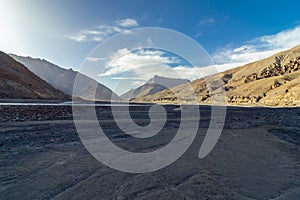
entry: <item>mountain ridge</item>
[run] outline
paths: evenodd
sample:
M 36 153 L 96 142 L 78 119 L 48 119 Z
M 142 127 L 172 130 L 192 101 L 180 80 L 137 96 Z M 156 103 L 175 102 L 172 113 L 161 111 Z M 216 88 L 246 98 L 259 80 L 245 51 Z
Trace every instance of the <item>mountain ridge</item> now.
M 179 85 L 184 84 L 189 82 L 189 80 L 185 79 L 181 79 L 162 77 L 163 76 L 154 75 L 154 77 L 153 77 L 146 82 L 146 83 L 134 89 L 131 89 L 125 93 L 121 95 L 121 99 L 122 98 L 126 100 L 133 100 L 131 99 L 139 98 L 156 93 L 166 89 L 166 88 L 170 88 Z
M 27 57 L 11 54 L 12 57 L 23 64 L 31 71 L 51 85 L 67 94 L 82 98 L 88 100 L 104 101 L 117 100 L 121 100 L 121 98 L 111 90 L 107 87 L 99 83 L 95 80 L 79 72 L 75 71 L 71 69 L 65 69 L 44 59 Z M 79 78 L 82 84 L 82 88 L 77 89 L 76 93 L 77 94 L 73 95 L 73 86 L 75 82 L 76 78 Z M 94 91 L 96 85 L 96 92 Z
M 70 96 L 65 94 L 59 90 L 53 87 L 36 75 L 29 70 L 22 64 L 18 62 L 13 58 L 4 52 L 0 51 L 0 83 L 1 89 L 0 94 L 0 98 L 5 99 L 31 99 L 54 100 L 70 100 L 71 98 Z
M 300 105 L 300 78 L 300 45 L 298 45 L 286 51 L 277 53 L 264 59 L 234 68 L 193 81 L 190 84 L 197 95 L 198 103 L 212 103 L 211 97 L 220 93 L 223 88 L 226 92 L 226 104 L 231 105 L 245 105 L 268 106 L 295 106 Z M 134 100 L 138 102 L 165 103 L 179 103 L 180 100 L 176 99 L 176 95 L 170 90 L 165 90 L 163 91 Z M 211 91 L 206 86 L 215 80 L 223 80 L 224 85 Z M 178 95 L 188 96 L 191 94 L 185 94 L 185 85 L 173 87 L 172 91 L 178 91 Z

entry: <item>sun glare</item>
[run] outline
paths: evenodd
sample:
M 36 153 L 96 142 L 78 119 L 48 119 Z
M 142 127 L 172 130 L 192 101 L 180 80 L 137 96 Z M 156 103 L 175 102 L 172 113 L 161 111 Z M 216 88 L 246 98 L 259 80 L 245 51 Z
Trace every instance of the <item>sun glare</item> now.
M 15 9 L 10 9 L 14 6 L 13 3 L 15 2 L 9 2 L 5 1 L 7 2 L 2 2 L 0 8 L 0 25 L 1 29 L 0 34 L 0 46 L 1 50 L 11 52 L 15 50 L 20 44 L 20 40 L 18 36 L 17 37 L 18 34 L 16 20 L 15 20 L 18 14 L 18 12 L 11 12 Z

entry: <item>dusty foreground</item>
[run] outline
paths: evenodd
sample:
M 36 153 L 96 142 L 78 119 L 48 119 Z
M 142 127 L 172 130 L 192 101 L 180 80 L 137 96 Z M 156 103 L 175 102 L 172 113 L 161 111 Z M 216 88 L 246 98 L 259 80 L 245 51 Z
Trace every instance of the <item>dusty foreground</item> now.
M 133 174 L 120 172 L 105 166 L 91 156 L 82 144 L 77 133 L 69 109 L 64 117 L 50 119 L 51 114 L 46 114 L 45 118 L 41 115 L 33 121 L 25 117 L 27 108 L 18 108 L 18 119 L 25 119 L 21 122 L 8 118 L 15 115 L 15 111 L 11 106 L 6 110 L 3 106 L 1 110 L 11 111 L 13 115 L 8 115 L 0 124 L 0 199 L 123 199 L 266 199 L 300 199 L 300 109 L 237 108 L 233 107 L 228 108 L 225 126 L 220 139 L 211 153 L 203 159 L 198 159 L 198 153 L 209 123 L 210 111 L 209 107 L 201 107 L 201 119 L 197 137 L 192 145 L 182 157 L 167 167 L 158 171 L 144 174 Z M 100 123 L 105 129 L 107 134 L 114 143 L 124 148 L 135 149 L 135 151 L 159 148 L 169 142 L 176 132 L 180 115 L 179 111 L 169 107 L 168 120 L 163 130 L 149 142 L 141 142 L 137 139 L 127 137 L 116 127 L 110 115 L 110 109 L 98 108 Z M 134 107 L 131 114 L 139 124 L 147 123 L 146 108 Z M 51 108 L 48 112 L 55 110 Z M 47 113 L 44 108 L 43 113 Z

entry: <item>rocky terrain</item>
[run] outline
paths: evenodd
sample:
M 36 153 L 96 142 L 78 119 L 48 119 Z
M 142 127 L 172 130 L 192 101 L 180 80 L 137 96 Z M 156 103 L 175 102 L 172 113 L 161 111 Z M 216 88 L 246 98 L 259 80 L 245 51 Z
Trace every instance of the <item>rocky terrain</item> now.
M 0 111 L 1 115 L 0 118 L 0 122 L 12 122 L 33 121 L 58 120 L 70 119 L 71 120 L 73 119 L 72 114 L 72 107 L 70 106 L 55 106 L 33 105 L 8 105 L 6 106 L 0 106 Z
M 140 98 L 135 99 L 134 101 L 141 102 L 170 103 L 211 103 L 212 96 L 217 95 L 223 90 L 226 92 L 226 104 L 237 105 L 275 106 L 295 106 L 300 105 L 300 70 L 300 45 L 291 49 L 277 54 L 262 60 L 258 61 L 220 73 L 196 80 L 190 83 L 197 96 L 198 100 L 197 102 L 193 102 L 188 98 L 192 95 L 186 91 L 186 85 L 181 85 L 168 90 L 161 91 L 155 94 Z M 217 87 L 211 87 L 215 80 L 222 80 L 222 84 L 217 84 Z M 177 98 L 178 95 L 180 99 Z
M 101 101 L 102 100 L 111 100 L 111 96 L 113 100 L 121 100 L 121 98 L 108 88 L 105 86 L 99 83 L 87 76 L 75 71 L 71 69 L 66 69 L 62 68 L 43 59 L 34 58 L 28 57 L 24 57 L 11 54 L 13 58 L 27 67 L 31 71 L 38 76 L 55 88 L 60 90 L 69 95 L 73 95 L 73 87 L 76 77 L 79 78 L 82 84 L 80 90 L 78 90 L 75 96 L 80 97 L 84 99 Z M 94 90 L 95 86 L 97 87 L 96 91 L 96 95 L 94 97 Z
M 201 118 L 197 136 L 194 142 L 183 156 L 172 164 L 158 171 L 142 174 L 133 174 L 116 171 L 104 165 L 91 156 L 81 143 L 67 108 L 61 106 L 40 108 L 21 106 L 15 108 L 0 106 L 7 111 L 11 110 L 26 118 L 24 122 L 17 122 L 12 118 L 5 122 L 0 123 L 0 199 L 110 199 L 116 199 L 120 200 L 133 199 L 141 200 L 150 199 L 250 199 L 300 199 L 300 139 L 299 135 L 300 127 L 298 122 L 300 117 L 298 108 L 250 108 L 228 107 L 227 115 L 223 132 L 217 144 L 209 155 L 203 159 L 198 159 L 198 153 L 210 120 L 210 106 L 200 106 L 200 112 Z M 180 111 L 177 106 L 167 106 L 168 114 L 168 120 L 163 130 L 149 141 L 142 139 L 133 139 L 123 134 L 115 124 L 109 108 L 97 107 L 99 122 L 107 135 L 115 144 L 125 149 L 146 150 L 154 150 L 166 145 L 175 135 L 180 121 Z M 138 123 L 149 120 L 147 112 L 148 106 L 132 107 L 132 114 Z M 43 116 L 53 116 L 37 121 L 30 121 L 31 116 L 38 114 L 42 110 Z M 61 114 L 61 118 L 55 117 L 58 110 L 67 110 Z M 118 106 L 120 113 L 124 108 Z M 83 106 L 82 111 L 86 110 Z
M 0 52 L 0 99 L 39 99 L 62 100 L 66 100 L 70 99 L 70 96 L 65 94 L 59 90 L 54 88 L 47 83 L 36 75 L 29 71 L 25 66 L 20 63 L 16 61 L 8 55 L 3 52 Z
M 146 82 L 146 83 L 139 87 L 135 89 L 132 89 L 122 95 L 121 94 L 121 98 L 126 99 L 124 100 L 129 100 L 137 98 L 141 98 L 146 96 L 149 95 L 159 92 L 168 88 L 174 87 L 179 85 L 189 83 L 189 80 L 185 79 L 176 79 L 163 77 L 156 75 L 155 76 Z

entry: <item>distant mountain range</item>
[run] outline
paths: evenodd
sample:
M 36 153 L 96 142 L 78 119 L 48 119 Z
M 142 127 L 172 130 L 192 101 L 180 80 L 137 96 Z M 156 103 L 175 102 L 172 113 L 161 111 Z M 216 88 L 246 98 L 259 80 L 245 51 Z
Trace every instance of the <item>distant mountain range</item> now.
M 146 82 L 146 83 L 139 87 L 135 89 L 132 89 L 120 96 L 124 99 L 127 100 L 131 100 L 136 98 L 140 98 L 144 97 L 148 95 L 154 94 L 158 92 L 162 91 L 168 88 L 170 88 L 183 84 L 189 83 L 189 80 L 185 79 L 178 79 L 162 77 L 157 75 L 155 75 L 155 76 Z
M 286 51 L 281 52 L 267 58 L 216 74 L 196 80 L 190 83 L 198 99 L 198 103 L 211 103 L 211 97 L 218 94 L 222 88 L 226 91 L 227 104 L 238 105 L 252 105 L 275 106 L 291 106 L 300 105 L 300 45 Z M 171 90 L 167 89 L 157 93 L 134 99 L 134 101 L 139 102 L 170 103 L 178 103 L 179 101 Z M 171 89 L 174 91 L 178 91 L 179 96 L 185 97 L 187 100 L 190 95 L 192 95 L 186 92 L 187 85 L 180 85 Z M 207 86 L 208 82 L 220 79 L 223 81 L 224 85 L 209 91 Z
M 0 99 L 41 99 L 46 100 L 44 99 L 51 100 L 70 100 L 71 98 L 70 96 L 65 94 L 59 90 L 53 87 L 36 75 L 30 71 L 22 64 L 18 62 L 7 54 L 0 51 Z
M 219 73 L 215 74 L 190 82 L 185 79 L 177 79 L 155 76 L 141 86 L 125 93 L 120 97 L 108 88 L 94 80 L 76 71 L 64 69 L 45 60 L 31 58 L 12 55 L 10 56 L 0 51 L 0 98 L 11 99 L 37 99 L 66 100 L 70 99 L 73 91 L 73 86 L 76 76 L 80 76 L 82 85 L 79 97 L 90 100 L 109 101 L 113 95 L 113 100 L 122 100 L 121 98 L 135 102 L 150 103 L 196 103 L 190 101 L 192 93 L 187 91 L 188 83 L 194 89 L 191 91 L 197 95 L 197 103 L 212 104 L 212 97 L 218 96 L 221 90 L 226 90 L 226 104 L 231 105 L 281 106 L 300 106 L 300 45 L 286 51 L 281 52 L 267 58 Z M 210 89 L 207 87 L 216 80 L 220 80 L 225 84 Z M 97 86 L 95 100 L 93 88 L 96 84 Z M 183 99 L 177 99 L 178 95 Z M 176 96 L 173 91 L 176 91 Z
M 25 57 L 10 54 L 10 56 L 27 67 L 32 72 L 40 77 L 56 89 L 60 90 L 66 94 L 72 95 L 73 91 L 73 87 L 76 77 L 80 77 L 81 84 L 81 88 L 80 88 L 75 96 L 80 97 L 84 99 L 91 100 L 106 101 L 110 101 L 112 96 L 112 100 L 121 100 L 121 98 L 107 87 L 97 82 L 97 81 L 71 69 L 65 69 L 51 63 L 46 60 L 37 58 Z M 96 94 L 94 96 L 94 89 L 97 85 Z

